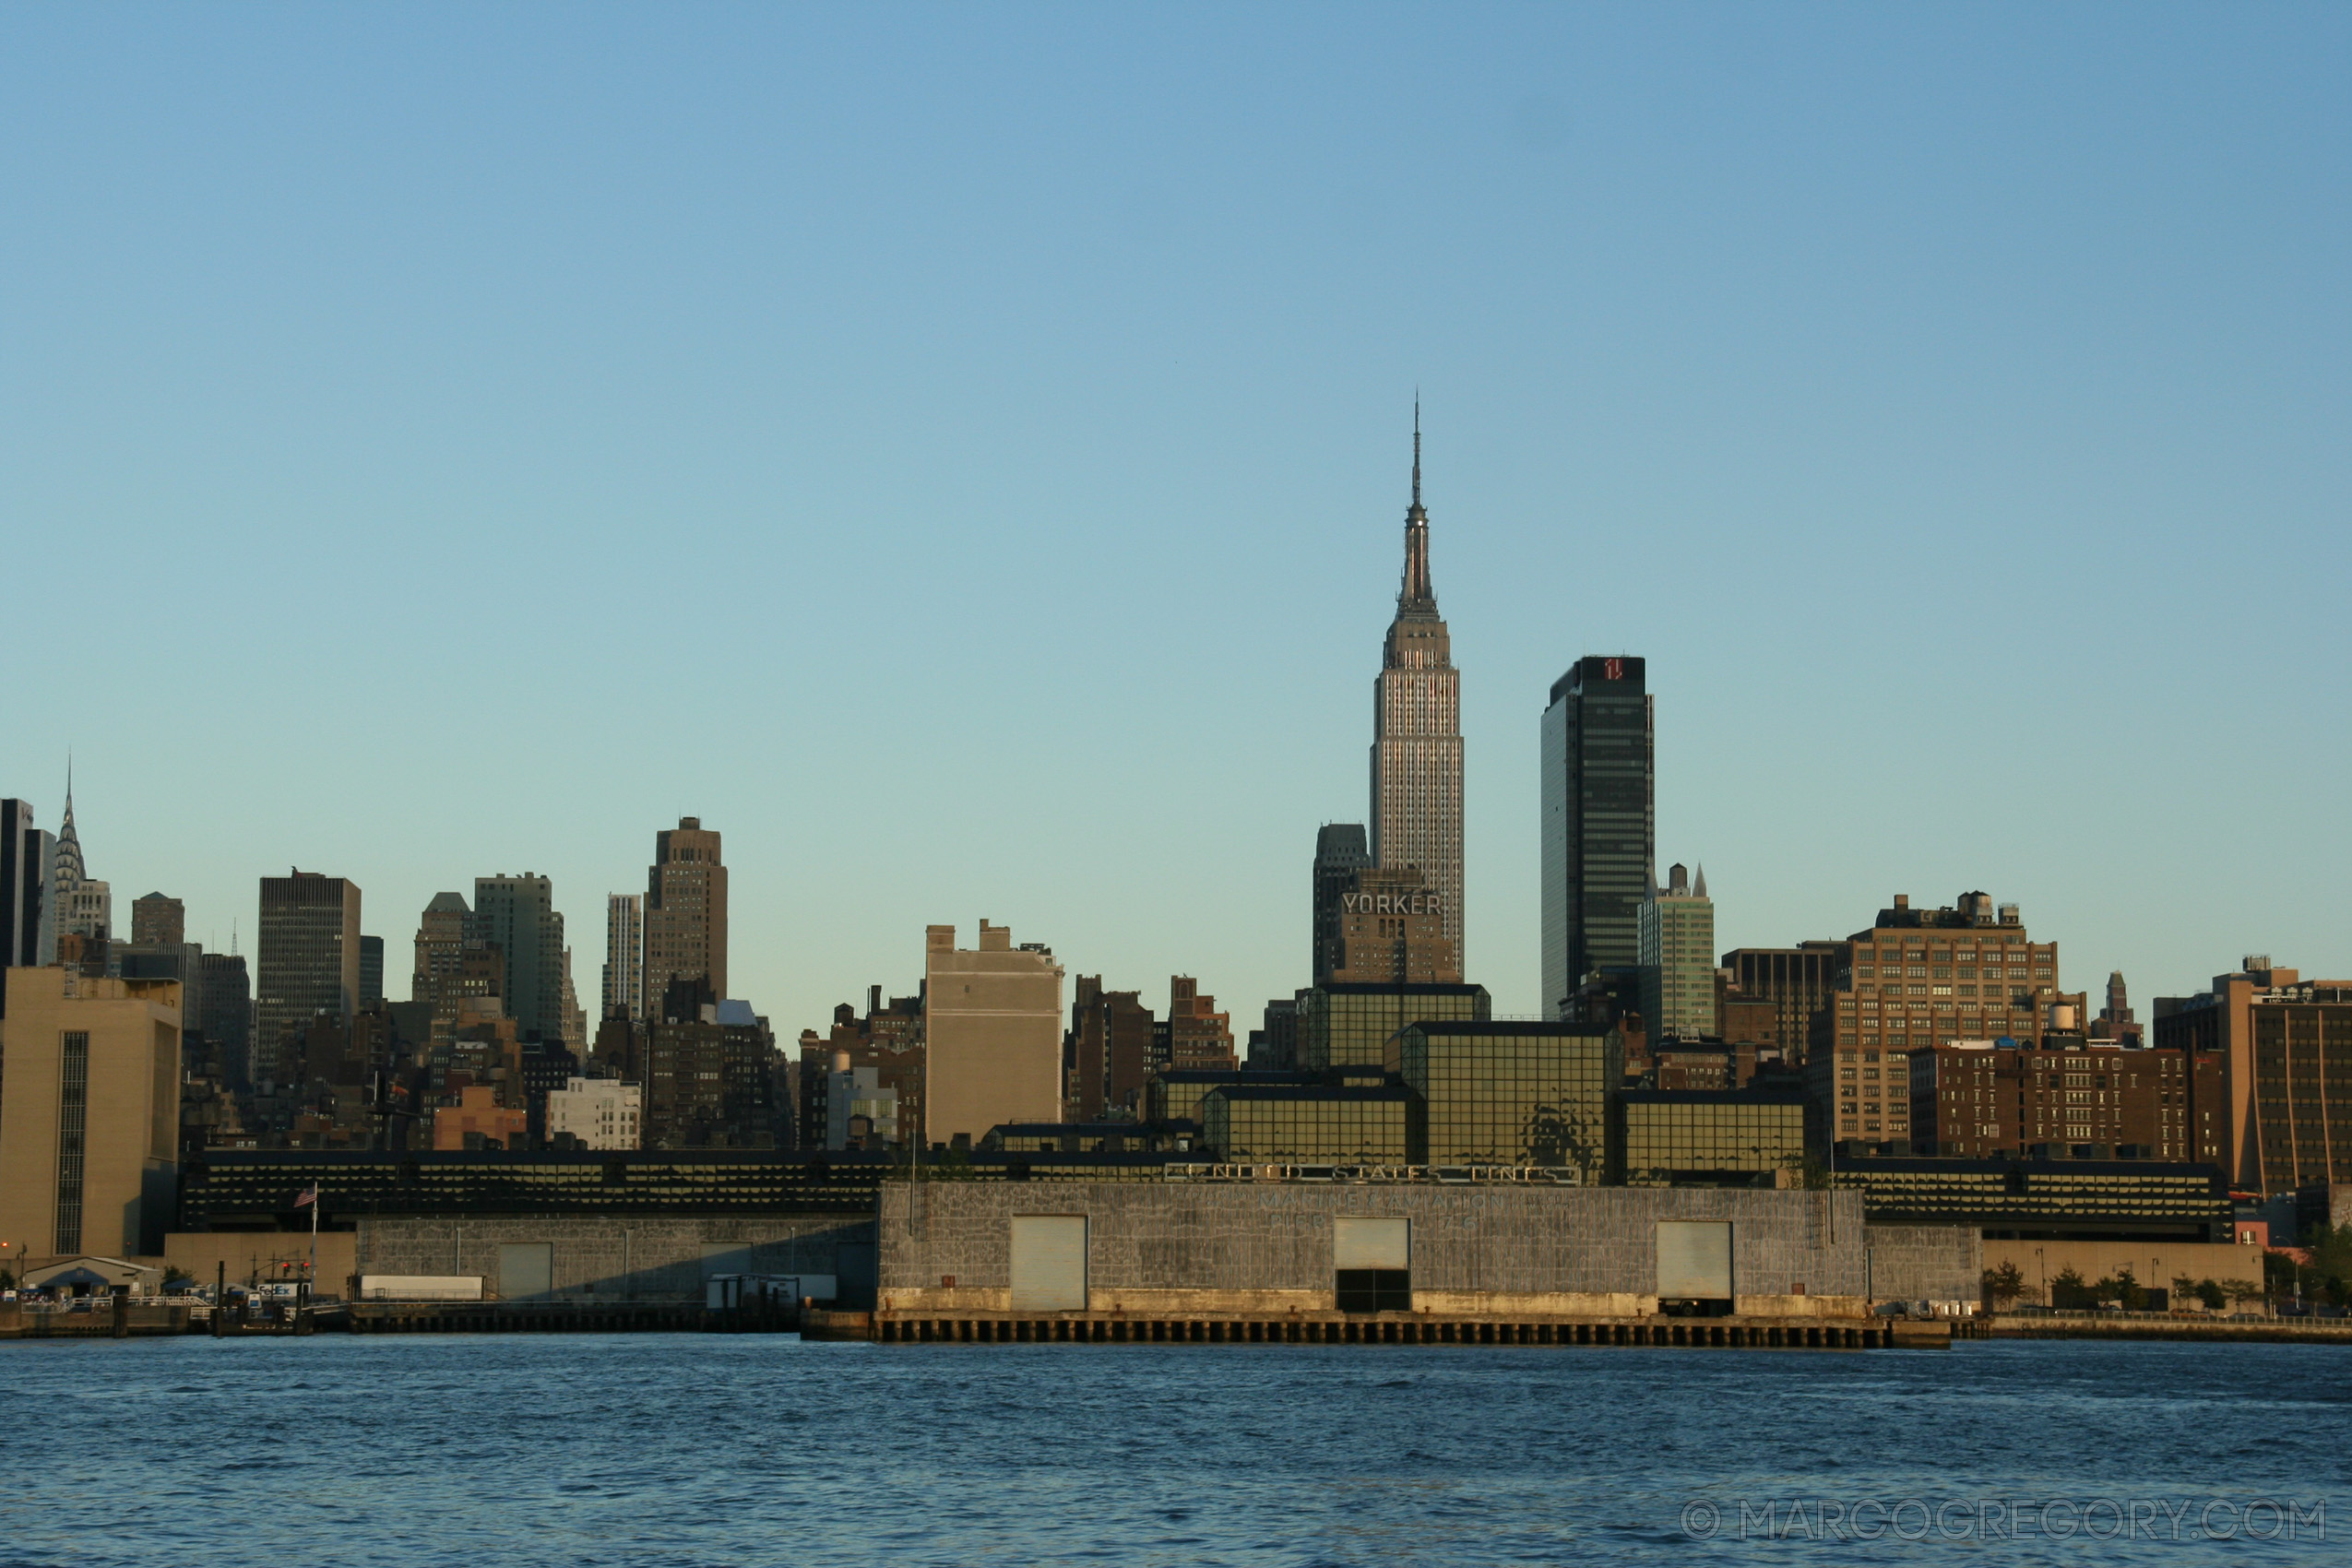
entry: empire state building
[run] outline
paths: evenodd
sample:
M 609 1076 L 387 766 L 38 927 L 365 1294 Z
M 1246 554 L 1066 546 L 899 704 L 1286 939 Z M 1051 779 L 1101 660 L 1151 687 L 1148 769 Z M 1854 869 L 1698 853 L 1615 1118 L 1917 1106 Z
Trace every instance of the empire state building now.
M 1462 921 L 1463 866 L 1463 743 L 1459 729 L 1459 672 L 1451 665 L 1449 631 L 1438 612 L 1430 566 L 1428 516 L 1421 503 L 1420 438 L 1416 409 L 1411 502 L 1406 519 L 1404 564 L 1396 615 L 1386 636 L 1383 669 L 1375 683 L 1375 737 L 1371 749 L 1371 849 L 1374 863 L 1384 870 L 1417 869 L 1442 903 L 1443 931 L 1453 944 L 1455 964 L 1467 974 Z

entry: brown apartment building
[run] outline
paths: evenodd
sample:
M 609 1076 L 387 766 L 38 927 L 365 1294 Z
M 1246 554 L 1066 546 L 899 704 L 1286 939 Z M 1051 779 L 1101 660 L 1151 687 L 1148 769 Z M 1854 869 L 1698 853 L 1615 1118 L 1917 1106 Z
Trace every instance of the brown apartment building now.
M 1236 1071 L 1240 1065 L 1228 1014 L 1215 1010 L 1215 997 L 1198 993 L 1196 980 L 1187 976 L 1172 976 L 1170 1015 L 1168 1023 L 1168 1066 L 1172 1070 Z
M 1907 1146 L 1912 1139 L 1909 1055 L 1952 1040 L 1999 1040 L 2037 1045 L 2052 1013 L 2068 1030 L 2079 1028 L 2081 998 L 2060 993 L 2057 944 L 2031 942 L 2015 905 L 1994 906 L 1988 894 L 1975 891 L 1939 909 L 1914 909 L 1905 894 L 1879 912 L 1872 927 L 1847 940 L 1849 961 L 1826 1006 L 1815 1015 L 1805 1068 L 1819 1134 L 1841 1143 Z
M 2288 1193 L 2310 1182 L 2352 1182 L 2352 980 L 2303 980 L 2297 970 L 2274 966 L 2266 956 L 2249 956 L 2237 973 L 2215 976 L 2212 990 L 2189 998 L 2157 998 L 2152 1028 L 2156 1046 L 2213 1055 L 2224 1082 L 2219 1105 L 2199 1108 L 2200 1127 L 2210 1118 L 2223 1169 L 2239 1187 L 2266 1194 Z
M 1066 1093 L 1069 1120 L 1088 1123 L 1140 1114 L 1140 1096 L 1153 1066 L 1155 1016 L 1140 1001 L 1139 992 L 1106 992 L 1099 976 L 1076 979 L 1069 1040 L 1071 1058 Z
M 1942 1043 L 1910 1054 L 1911 1136 L 1918 1152 L 1945 1157 L 1993 1157 L 2217 1161 L 2218 1143 L 2198 1136 L 2197 1111 L 2213 1108 L 2223 1086 L 2217 1057 L 2178 1051 L 2125 1049 L 2117 1043 L 2046 1036 L 2042 1049 L 1997 1047 L 1990 1042 Z

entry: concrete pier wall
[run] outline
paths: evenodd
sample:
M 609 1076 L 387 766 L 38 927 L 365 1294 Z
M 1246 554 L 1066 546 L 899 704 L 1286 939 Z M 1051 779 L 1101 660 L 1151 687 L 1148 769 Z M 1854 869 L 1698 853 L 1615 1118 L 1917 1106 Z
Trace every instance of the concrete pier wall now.
M 885 1313 L 1002 1312 L 1011 1310 L 1011 1220 L 1019 1216 L 1085 1216 L 1087 1310 L 1154 1313 L 1328 1312 L 1335 1309 L 1334 1218 L 1404 1218 L 1410 1221 L 1410 1289 L 1415 1312 L 1627 1317 L 1657 1311 L 1657 1225 L 1670 1220 L 1729 1223 L 1735 1310 L 1745 1314 L 1859 1316 L 1869 1270 L 1860 1194 L 1845 1192 L 1247 1182 L 1059 1182 L 885 1184 L 881 1200 L 877 1306 Z M 1932 1250 L 1929 1239 L 1908 1236 L 1906 1246 Z
M 486 1300 L 514 1299 L 518 1293 L 504 1274 L 507 1264 L 536 1265 L 540 1260 L 506 1249 L 544 1246 L 550 1299 L 700 1302 L 709 1275 L 834 1276 L 843 1301 L 871 1300 L 874 1227 L 871 1221 L 820 1215 L 740 1217 L 517 1216 L 469 1218 L 368 1218 L 358 1222 L 353 1272 L 363 1275 L 475 1277 L 481 1278 Z

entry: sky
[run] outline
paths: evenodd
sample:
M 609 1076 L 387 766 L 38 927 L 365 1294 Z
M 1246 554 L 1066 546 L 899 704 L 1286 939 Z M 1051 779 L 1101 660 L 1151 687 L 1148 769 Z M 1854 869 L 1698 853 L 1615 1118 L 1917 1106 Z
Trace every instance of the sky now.
M 1723 948 L 1847 935 L 1899 892 L 1931 907 L 1983 888 L 2057 942 L 2070 989 L 2123 969 L 2143 1009 L 2262 952 L 2307 974 L 2352 975 L 2352 11 L 2336 6 L 564 6 L 0 8 L 0 786 L 54 825 L 70 749 L 82 842 L 117 911 L 151 888 L 186 899 L 191 938 L 251 950 L 259 877 L 296 866 L 355 879 L 398 994 L 423 903 L 497 872 L 550 874 L 593 1011 L 609 891 L 642 891 L 656 831 L 690 814 L 722 832 L 731 882 L 731 985 L 789 1036 L 874 985 L 913 991 L 927 923 L 993 921 L 1156 1006 L 1189 973 L 1246 1028 L 1307 980 L 1309 868 L 1318 826 L 1365 818 L 1372 685 L 1400 567 L 1414 397 L 1422 401 L 1435 583 L 1463 679 L 1467 971 L 1507 1014 L 1538 1010 L 1538 725 L 1550 683 L 1585 653 L 1643 654 L 1657 707 L 1658 859 L 1705 865 Z

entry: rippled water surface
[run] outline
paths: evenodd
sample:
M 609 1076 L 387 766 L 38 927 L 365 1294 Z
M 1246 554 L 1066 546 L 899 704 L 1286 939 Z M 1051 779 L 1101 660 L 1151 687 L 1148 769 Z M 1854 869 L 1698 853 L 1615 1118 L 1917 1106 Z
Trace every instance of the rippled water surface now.
M 1937 1562 L 2152 1563 L 2352 1562 L 2352 1353 L 2328 1348 L 1973 1342 L 1943 1353 L 1435 1348 L 804 1345 L 789 1336 L 647 1335 L 0 1343 L 0 1562 L 36 1564 L 1437 1564 Z M 2307 1511 L 2283 1532 L 2258 1505 L 2246 1525 L 2293 1540 L 2199 1539 L 2261 1497 Z M 2097 1504 L 2078 1526 L 2063 1503 L 2022 1538 L 1984 1503 L 2050 1499 Z M 1932 1506 L 1857 1515 L 1871 1540 L 1789 1505 L 1912 1500 Z M 2330 1508 L 2326 1542 L 2307 1519 L 2313 1504 Z

